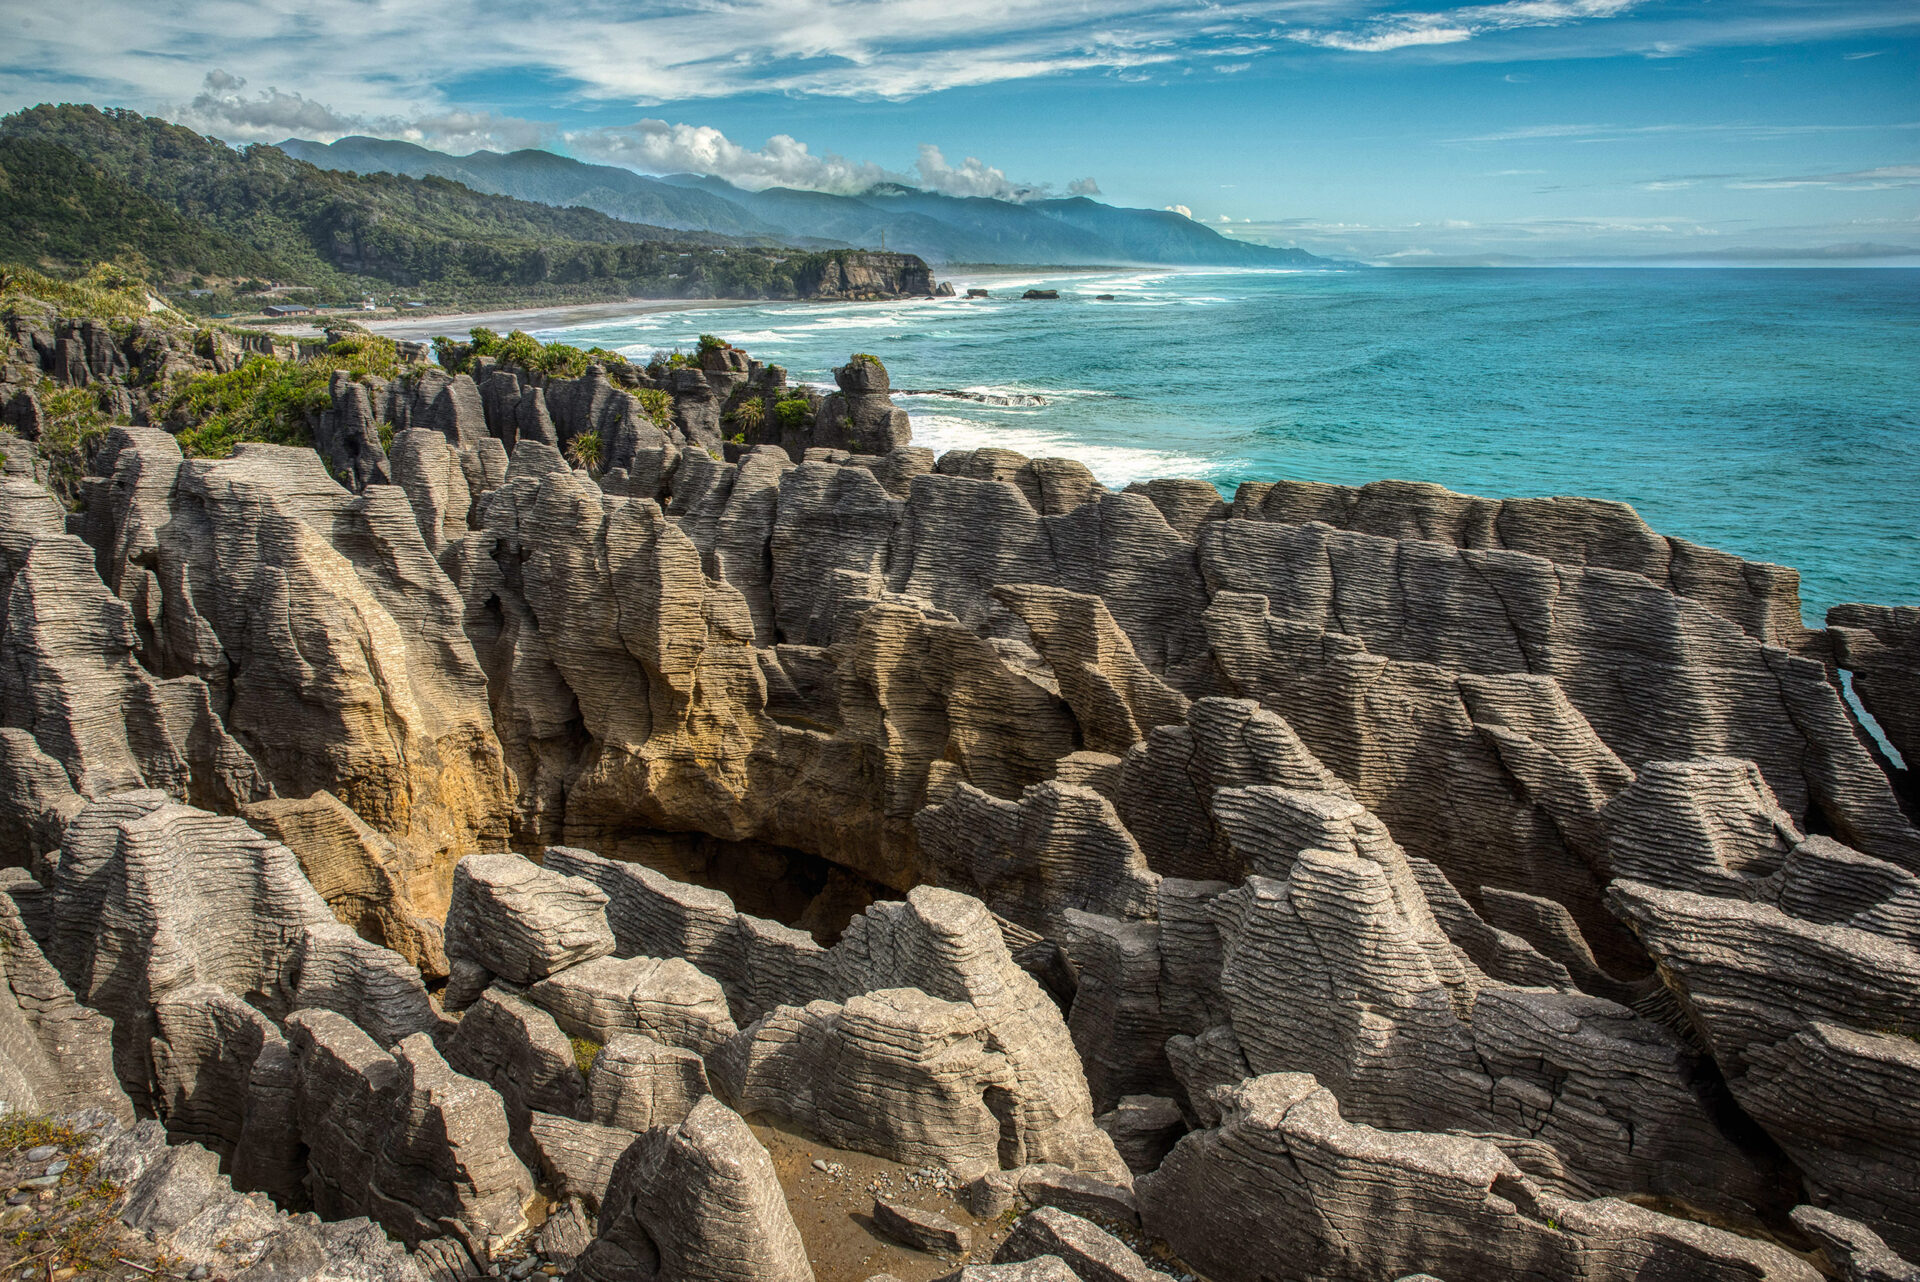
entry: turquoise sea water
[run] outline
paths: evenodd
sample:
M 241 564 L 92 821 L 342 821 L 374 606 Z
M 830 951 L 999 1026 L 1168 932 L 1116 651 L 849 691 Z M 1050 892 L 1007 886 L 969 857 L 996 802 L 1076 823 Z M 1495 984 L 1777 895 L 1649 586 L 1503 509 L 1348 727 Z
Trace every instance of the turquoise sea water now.
M 989 445 L 1080 459 L 1110 485 L 1156 476 L 1203 476 L 1230 494 L 1239 480 L 1287 477 L 1357 484 L 1384 478 L 1424 480 L 1491 497 L 1580 493 L 1631 502 L 1659 531 L 1800 569 L 1809 623 L 1835 602 L 1920 603 L 1920 270 L 1390 270 L 1354 273 L 1167 272 L 953 278 L 957 286 L 985 285 L 994 297 L 881 304 L 775 304 L 649 315 L 541 333 L 643 355 L 715 332 L 804 381 L 821 381 L 854 350 L 881 355 L 897 389 L 955 389 L 978 396 L 906 395 L 917 443 L 940 449 Z M 1060 302 L 1019 302 L 1021 290 L 1058 287 Z

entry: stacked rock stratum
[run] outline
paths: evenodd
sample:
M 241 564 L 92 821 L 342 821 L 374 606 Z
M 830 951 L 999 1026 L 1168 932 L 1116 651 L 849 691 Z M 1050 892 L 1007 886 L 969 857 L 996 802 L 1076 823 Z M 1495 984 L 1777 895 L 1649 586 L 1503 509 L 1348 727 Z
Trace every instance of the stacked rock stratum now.
M 1795 574 L 1655 534 L 1626 506 L 1575 498 L 1487 501 L 1417 485 L 1143 483 L 1112 491 L 1074 461 L 915 448 L 879 361 L 856 357 L 825 398 L 725 347 L 644 387 L 488 363 L 374 386 L 337 375 L 310 449 L 245 443 L 226 459 L 187 458 L 168 430 L 127 421 L 104 436 L 78 486 L 16 457 L 0 483 L 0 1095 L 12 1111 L 87 1116 L 129 1191 L 123 1217 L 186 1259 L 234 1269 L 227 1239 L 282 1243 L 274 1278 L 456 1279 L 545 1268 L 596 1282 L 861 1282 L 868 1274 L 819 1246 L 774 1133 L 954 1191 L 980 1231 L 876 1192 L 863 1203 L 924 1279 L 1342 1279 L 1912 1279 L 1920 1252 L 1920 831 L 1913 822 L 1920 618 L 1911 607 L 1837 606 L 1823 631 L 1802 625 Z M 120 377 L 136 366 L 108 332 L 65 322 L 37 371 L 55 382 Z

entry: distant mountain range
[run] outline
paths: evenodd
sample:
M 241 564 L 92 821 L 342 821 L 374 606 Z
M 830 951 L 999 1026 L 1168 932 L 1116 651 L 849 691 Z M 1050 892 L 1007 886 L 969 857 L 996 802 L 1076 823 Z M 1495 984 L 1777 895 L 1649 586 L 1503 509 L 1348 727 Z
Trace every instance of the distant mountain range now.
M 277 146 L 288 155 L 326 169 L 450 179 L 480 191 L 556 206 L 582 206 L 619 219 L 675 230 L 779 240 L 802 246 L 880 247 L 911 253 L 935 263 L 959 262 L 1046 265 L 1148 264 L 1189 266 L 1328 267 L 1339 265 L 1304 251 L 1236 242 L 1178 213 L 1114 207 L 1082 197 L 1023 202 L 949 196 L 884 184 L 852 197 L 783 187 L 750 192 L 717 178 L 683 174 L 651 178 L 614 166 L 591 164 L 539 150 L 451 156 L 405 142 L 350 136 L 329 144 L 290 138 Z

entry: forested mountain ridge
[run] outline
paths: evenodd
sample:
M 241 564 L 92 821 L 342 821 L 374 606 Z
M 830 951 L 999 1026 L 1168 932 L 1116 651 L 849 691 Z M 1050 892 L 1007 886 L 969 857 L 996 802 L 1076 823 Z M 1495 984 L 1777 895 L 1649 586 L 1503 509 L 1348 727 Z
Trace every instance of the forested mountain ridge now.
M 350 137 L 327 144 L 289 138 L 279 148 L 318 165 L 363 173 L 434 174 L 528 200 L 587 206 L 616 217 L 638 217 L 664 227 L 873 246 L 883 245 L 937 262 L 984 262 L 1044 265 L 1140 264 L 1193 266 L 1318 267 L 1334 265 L 1308 252 L 1235 241 L 1176 212 L 1115 207 L 1082 197 L 1019 202 L 981 197 L 958 197 L 886 183 L 852 196 L 778 186 L 751 192 L 717 177 L 681 173 L 652 179 L 618 167 L 591 164 L 538 150 L 453 156 L 396 140 Z
M 450 179 L 325 170 L 266 145 L 236 149 L 175 124 L 127 111 L 43 105 L 0 119 L 0 260 L 59 270 L 130 255 L 161 279 L 186 274 L 269 279 L 343 297 L 393 286 L 471 302 L 606 297 L 805 297 L 810 283 L 833 278 L 826 257 L 727 236 L 622 221 L 590 209 L 555 206 L 479 192 Z

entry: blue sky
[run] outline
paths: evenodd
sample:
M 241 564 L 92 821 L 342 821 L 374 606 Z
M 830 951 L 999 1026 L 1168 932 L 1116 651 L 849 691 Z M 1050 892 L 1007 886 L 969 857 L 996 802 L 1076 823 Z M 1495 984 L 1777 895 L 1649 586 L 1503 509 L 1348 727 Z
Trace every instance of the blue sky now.
M 471 0 L 76 0 L 62 8 L 0 0 L 16 39 L 0 75 L 0 106 L 82 100 L 161 113 L 235 142 L 374 133 L 453 151 L 535 145 L 650 172 L 700 168 L 744 184 L 852 190 L 883 177 L 968 195 L 1096 190 L 1111 203 L 1181 209 L 1229 234 L 1387 262 L 1661 259 L 1920 262 L 1920 4 L 1912 0 L 1519 0 L 1477 5 L 1399 5 L 1350 0 L 1081 0 L 740 0 L 736 2 Z

